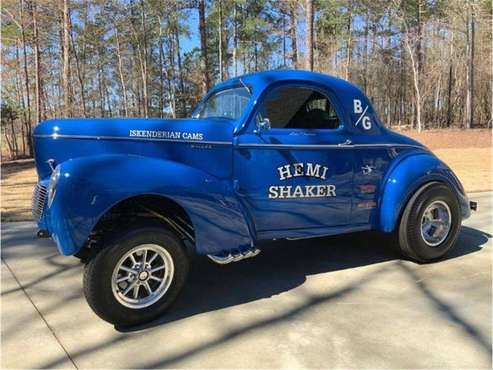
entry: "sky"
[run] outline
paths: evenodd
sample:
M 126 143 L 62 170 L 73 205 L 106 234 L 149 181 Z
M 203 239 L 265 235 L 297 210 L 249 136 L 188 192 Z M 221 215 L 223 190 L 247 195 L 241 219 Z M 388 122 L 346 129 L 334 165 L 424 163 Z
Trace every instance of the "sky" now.
M 181 37 L 180 41 L 181 41 L 180 45 L 182 48 L 182 52 L 185 53 L 192 50 L 196 47 L 200 47 L 200 43 L 198 29 L 198 11 L 190 11 L 188 14 L 188 18 L 186 22 L 190 32 L 190 38 L 186 37 Z
M 189 37 L 183 36 L 180 37 L 180 41 L 181 53 L 184 54 L 196 48 L 200 48 L 200 36 L 198 28 L 199 27 L 198 12 L 195 8 L 187 11 L 186 16 L 186 20 L 185 22 L 189 30 L 190 35 Z M 304 50 L 304 43 L 302 39 L 304 34 L 305 26 L 304 22 L 298 22 L 298 49 L 301 54 Z M 290 48 L 291 44 L 288 40 L 286 43 L 286 49 L 289 54 Z M 277 57 L 282 58 L 280 55 Z M 281 62 L 281 59 L 278 61 Z

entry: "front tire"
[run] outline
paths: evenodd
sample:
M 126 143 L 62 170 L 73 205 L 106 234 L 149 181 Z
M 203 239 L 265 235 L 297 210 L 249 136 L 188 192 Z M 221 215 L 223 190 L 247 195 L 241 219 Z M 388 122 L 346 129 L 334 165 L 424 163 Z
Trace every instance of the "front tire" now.
M 130 326 L 140 324 L 154 319 L 161 315 L 174 301 L 183 287 L 189 270 L 189 261 L 183 244 L 177 236 L 164 228 L 151 226 L 135 228 L 116 238 L 92 258 L 85 267 L 84 276 L 84 292 L 87 302 L 96 314 L 104 320 L 118 326 Z
M 419 190 L 409 201 L 402 215 L 398 232 L 398 240 L 399 246 L 403 254 L 410 258 L 420 262 L 431 262 L 445 255 L 454 245 L 456 241 L 460 230 L 461 222 L 461 215 L 459 203 L 456 197 L 450 188 L 440 183 L 433 183 Z

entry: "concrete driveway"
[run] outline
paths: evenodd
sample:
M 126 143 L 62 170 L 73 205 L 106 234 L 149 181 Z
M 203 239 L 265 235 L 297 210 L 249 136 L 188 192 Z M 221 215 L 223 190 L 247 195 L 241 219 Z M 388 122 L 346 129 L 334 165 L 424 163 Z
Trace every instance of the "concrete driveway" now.
M 1 340 L 2 368 L 255 368 L 334 368 L 490 368 L 492 364 L 491 337 L 491 235 L 492 231 L 491 192 L 471 195 L 479 204 L 479 211 L 464 223 L 457 247 L 441 262 L 425 265 L 400 260 L 399 255 L 371 233 L 298 242 L 278 242 L 269 246 L 256 258 L 225 266 L 215 265 L 203 258 L 195 258 L 187 288 L 165 317 L 144 327 L 121 331 L 100 320 L 87 306 L 82 293 L 82 266 L 76 258 L 59 256 L 51 240 L 38 240 L 34 237 L 35 229 L 32 223 L 4 224 L 2 233 Z

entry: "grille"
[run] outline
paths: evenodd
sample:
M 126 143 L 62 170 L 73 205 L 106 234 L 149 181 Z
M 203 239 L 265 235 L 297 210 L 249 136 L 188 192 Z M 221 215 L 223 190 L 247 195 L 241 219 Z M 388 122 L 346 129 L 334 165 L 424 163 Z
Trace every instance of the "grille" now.
M 46 198 L 47 194 L 47 188 L 44 186 L 38 183 L 35 188 L 34 191 L 32 201 L 32 214 L 35 221 L 39 221 L 41 219 L 43 212 Z

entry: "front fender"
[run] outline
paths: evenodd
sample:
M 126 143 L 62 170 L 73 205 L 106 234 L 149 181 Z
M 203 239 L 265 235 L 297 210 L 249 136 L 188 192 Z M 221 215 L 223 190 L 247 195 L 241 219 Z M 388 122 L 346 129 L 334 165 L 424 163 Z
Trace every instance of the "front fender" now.
M 161 195 L 171 199 L 183 207 L 188 214 L 194 227 L 197 253 L 212 254 L 231 247 L 243 247 L 252 245 L 252 239 L 240 205 L 235 197 L 230 181 L 219 179 L 193 167 L 167 160 L 134 155 L 100 155 L 69 160 L 60 164 L 61 174 L 52 206 L 48 210 L 48 229 L 62 254 L 69 255 L 76 253 L 84 244 L 96 224 L 103 215 L 115 205 L 124 200 L 139 195 Z
M 401 214 L 410 197 L 420 188 L 428 183 L 436 181 L 447 184 L 457 197 L 461 208 L 462 217 L 467 218 L 470 213 L 468 200 L 459 181 L 448 166 L 431 153 L 426 153 L 420 152 L 405 156 L 401 159 L 396 159 L 397 162 L 391 167 L 384 181 L 384 186 L 380 197 L 379 230 L 385 232 L 393 232 L 397 226 Z

